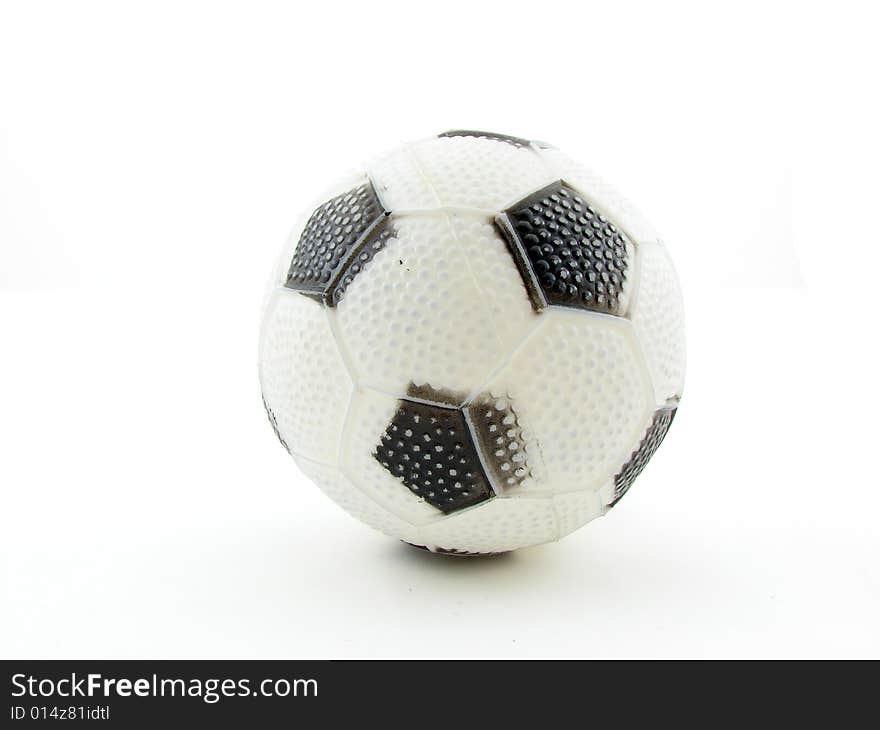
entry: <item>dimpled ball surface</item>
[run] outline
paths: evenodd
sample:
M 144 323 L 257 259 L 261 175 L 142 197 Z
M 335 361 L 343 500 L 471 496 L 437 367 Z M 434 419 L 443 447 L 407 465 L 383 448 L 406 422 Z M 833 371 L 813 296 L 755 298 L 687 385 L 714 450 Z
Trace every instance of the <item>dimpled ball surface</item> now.
M 264 311 L 260 347 L 260 378 L 265 407 L 276 435 L 304 473 L 346 511 L 385 534 L 433 551 L 460 554 L 495 553 L 556 540 L 609 510 L 628 491 L 668 432 L 682 392 L 685 368 L 683 313 L 678 280 L 665 245 L 631 205 L 596 175 L 548 144 L 483 132 L 455 131 L 406 145 L 376 159 L 317 198 L 291 236 L 273 276 Z

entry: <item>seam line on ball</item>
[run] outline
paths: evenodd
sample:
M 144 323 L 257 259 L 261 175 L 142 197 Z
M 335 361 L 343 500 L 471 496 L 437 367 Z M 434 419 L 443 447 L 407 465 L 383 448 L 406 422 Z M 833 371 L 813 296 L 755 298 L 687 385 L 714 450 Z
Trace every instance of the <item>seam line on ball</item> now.
M 519 352 L 535 334 L 546 320 L 538 317 L 535 322 L 531 324 L 526 332 L 516 344 L 501 359 L 500 363 L 489 373 L 485 379 L 468 394 L 463 403 L 462 407 L 470 406 L 473 401 L 483 392 L 487 390 L 489 384 L 493 382 L 503 370 L 507 368 L 514 358 Z
M 435 187 L 425 172 L 418 158 L 413 149 L 413 145 L 404 145 L 405 153 L 410 160 L 416 172 L 430 191 L 438 207 L 442 204 Z

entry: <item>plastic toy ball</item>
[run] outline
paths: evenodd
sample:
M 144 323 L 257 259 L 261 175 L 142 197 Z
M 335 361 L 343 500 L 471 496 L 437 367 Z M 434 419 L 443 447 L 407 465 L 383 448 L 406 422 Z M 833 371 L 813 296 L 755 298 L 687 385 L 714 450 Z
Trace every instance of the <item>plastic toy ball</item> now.
M 678 280 L 665 245 L 631 205 L 598 177 L 548 144 L 476 131 L 453 131 L 405 145 L 379 158 L 320 197 L 292 235 L 276 271 L 264 311 L 260 347 L 260 377 L 265 408 L 277 436 L 304 474 L 346 511 L 385 534 L 430 551 L 457 554 L 497 553 L 556 540 L 611 509 L 628 491 L 668 432 L 681 397 L 685 370 L 683 311 Z

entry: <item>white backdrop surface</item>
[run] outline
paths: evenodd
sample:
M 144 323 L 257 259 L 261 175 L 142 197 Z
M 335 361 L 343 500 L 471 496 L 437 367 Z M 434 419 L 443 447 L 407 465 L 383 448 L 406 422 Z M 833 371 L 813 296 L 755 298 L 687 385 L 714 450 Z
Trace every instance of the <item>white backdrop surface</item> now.
M 874 72 L 879 60 L 867 11 L 839 2 L 829 16 L 793 3 L 741 3 L 726 12 L 700 3 L 569 3 L 550 8 L 529 3 L 370 3 L 345 6 L 255 3 L 1 3 L 0 8 L 0 583 L 0 653 L 5 657 L 437 657 L 880 656 L 880 490 L 877 475 L 877 227 L 878 114 Z M 318 190 L 367 157 L 402 140 L 463 126 L 548 140 L 598 170 L 632 199 L 663 236 L 677 265 L 685 295 L 689 347 L 688 377 L 681 407 L 666 441 L 627 498 L 609 514 L 561 542 L 493 559 L 459 560 L 415 552 L 356 524 L 307 482 L 275 440 L 263 413 L 256 374 L 257 327 L 264 284 L 289 228 Z

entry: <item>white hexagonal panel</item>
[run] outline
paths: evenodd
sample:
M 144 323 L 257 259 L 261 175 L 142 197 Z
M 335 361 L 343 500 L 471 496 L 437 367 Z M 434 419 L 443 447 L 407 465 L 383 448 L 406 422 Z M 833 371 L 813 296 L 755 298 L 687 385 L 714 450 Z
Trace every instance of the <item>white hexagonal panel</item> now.
M 493 223 L 486 217 L 461 213 L 453 213 L 449 216 L 456 241 L 479 287 L 485 313 L 492 319 L 494 332 L 500 343 L 500 356 L 507 355 L 539 320 L 533 308 L 521 276 L 506 243 Z
M 421 544 L 443 549 L 453 547 L 459 550 L 480 553 L 505 551 L 555 540 L 558 536 L 557 520 L 551 499 L 503 499 L 497 498 L 472 508 L 443 518 L 420 529 Z
M 531 147 L 516 146 L 499 140 L 476 137 L 438 137 L 415 143 L 409 147 L 422 172 L 435 192 L 440 205 L 446 206 L 484 209 L 490 211 L 501 211 L 509 204 L 548 184 L 554 178 L 550 168 Z
M 467 395 L 475 382 L 485 378 L 505 352 L 505 341 L 496 329 L 495 319 L 475 281 L 445 213 L 394 218 L 389 223 L 396 232 L 348 288 L 336 311 L 342 341 L 348 352 L 359 383 L 400 395 L 405 395 L 411 384 L 426 385 Z
M 632 314 L 632 320 L 651 375 L 657 405 L 664 405 L 668 399 L 681 396 L 685 377 L 686 357 L 683 302 L 676 272 L 664 247 L 658 244 L 640 246 L 638 288 Z
M 565 494 L 556 495 L 552 497 L 559 524 L 559 534 L 560 538 L 570 533 L 594 519 L 602 515 L 604 511 L 604 504 L 601 491 L 584 490 Z
M 404 145 L 371 161 L 367 166 L 367 172 L 380 199 L 389 211 L 394 212 L 420 210 L 429 210 L 439 207 L 440 203 L 432 187 L 420 169 L 408 145 Z
M 266 310 L 260 344 L 260 378 L 263 396 L 267 407 L 275 419 L 279 434 L 291 451 L 321 462 L 335 463 L 340 435 L 352 388 L 352 384 L 331 332 L 325 308 L 313 300 L 287 289 L 277 288 L 271 296 Z
M 487 387 L 494 396 L 507 398 L 517 415 L 529 451 L 540 455 L 541 463 L 529 463 L 534 479 L 522 487 L 526 494 L 536 491 L 565 492 L 582 489 L 597 490 L 610 478 L 635 448 L 653 410 L 652 392 L 647 372 L 634 339 L 631 324 L 623 318 L 551 307 L 542 314 L 542 322 Z

